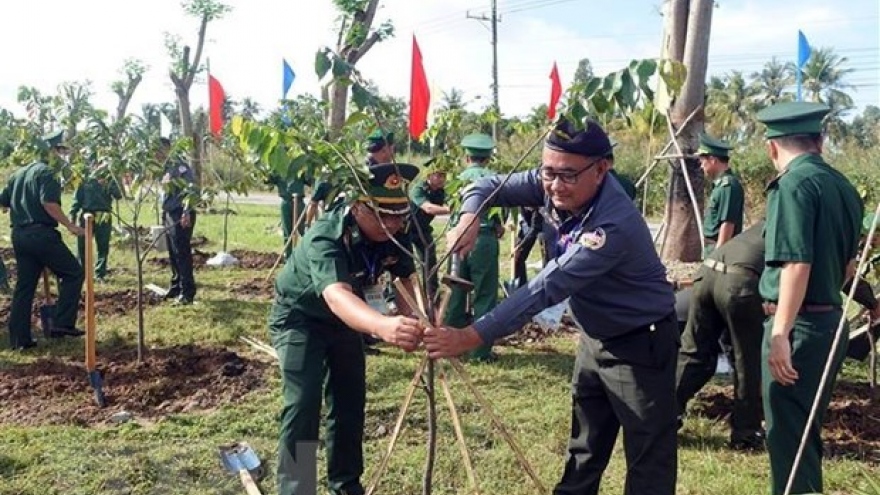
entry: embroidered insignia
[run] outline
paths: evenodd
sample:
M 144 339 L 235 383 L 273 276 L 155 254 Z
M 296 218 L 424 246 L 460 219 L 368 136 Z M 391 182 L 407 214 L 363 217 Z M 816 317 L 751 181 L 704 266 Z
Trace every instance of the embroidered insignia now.
M 602 228 L 596 228 L 595 230 L 583 233 L 579 239 L 579 243 L 584 247 L 593 250 L 597 250 L 603 247 L 606 241 L 606 234 Z
M 402 186 L 402 180 L 398 174 L 390 174 L 385 181 L 384 186 L 387 189 L 400 189 Z
M 179 173 L 183 174 L 184 173 L 187 171 L 187 167 L 182 165 L 178 168 Z

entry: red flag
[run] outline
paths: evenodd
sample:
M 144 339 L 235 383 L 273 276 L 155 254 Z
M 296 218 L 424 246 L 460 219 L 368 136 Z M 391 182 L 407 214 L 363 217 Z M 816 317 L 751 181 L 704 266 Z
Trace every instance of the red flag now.
M 550 74 L 551 84 L 551 89 L 550 102 L 548 107 L 547 114 L 549 120 L 554 120 L 556 115 L 556 108 L 560 98 L 562 91 L 561 83 L 556 63 L 554 62 L 552 70 Z
M 209 126 L 212 134 L 218 137 L 224 124 L 223 113 L 223 109 L 225 98 L 225 93 L 222 86 L 218 80 L 209 74 Z
M 427 118 L 430 106 L 430 92 L 427 79 L 422 62 L 422 56 L 418 44 L 413 34 L 411 89 L 409 123 L 409 131 L 413 139 L 418 139 L 427 127 Z

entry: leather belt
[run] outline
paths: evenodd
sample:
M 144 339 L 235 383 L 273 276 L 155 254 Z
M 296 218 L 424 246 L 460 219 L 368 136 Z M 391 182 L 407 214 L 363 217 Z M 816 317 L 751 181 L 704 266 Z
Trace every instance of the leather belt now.
M 758 277 L 758 273 L 751 269 L 739 266 L 729 265 L 719 261 L 711 259 L 705 259 L 703 264 L 714 271 L 721 273 L 727 273 Z
M 837 310 L 841 308 L 835 305 L 821 304 L 805 304 L 800 307 L 798 314 L 815 313 L 823 313 Z M 762 305 L 764 312 L 764 314 L 768 316 L 777 314 L 777 303 L 770 301 L 765 301 Z

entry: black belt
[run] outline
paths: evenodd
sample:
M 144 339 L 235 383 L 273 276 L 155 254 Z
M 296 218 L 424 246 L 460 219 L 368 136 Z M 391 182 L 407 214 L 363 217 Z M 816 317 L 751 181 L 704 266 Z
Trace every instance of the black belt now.
M 739 266 L 729 265 L 719 261 L 711 259 L 706 259 L 703 264 L 714 271 L 721 273 L 727 273 L 744 275 L 756 277 L 760 275 L 755 271 L 751 269 Z
M 799 314 L 816 313 L 824 313 L 839 310 L 840 306 L 825 304 L 803 304 L 798 311 Z M 765 315 L 769 316 L 776 314 L 778 308 L 776 302 L 770 301 L 765 301 L 762 305 Z
M 658 325 L 668 321 L 676 321 L 677 319 L 676 313 L 674 311 L 667 316 L 657 320 L 655 322 L 628 330 L 620 334 L 605 338 L 598 338 L 601 342 L 606 343 L 628 338 L 645 333 L 656 331 Z

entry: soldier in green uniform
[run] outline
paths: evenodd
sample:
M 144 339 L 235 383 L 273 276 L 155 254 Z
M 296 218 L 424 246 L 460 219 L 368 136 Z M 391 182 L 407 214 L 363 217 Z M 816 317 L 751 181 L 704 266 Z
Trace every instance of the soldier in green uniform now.
M 414 220 L 410 225 L 410 234 L 415 252 L 430 271 L 437 265 L 436 247 L 434 244 L 433 231 L 431 223 L 436 215 L 448 215 L 450 211 L 449 207 L 445 205 L 446 201 L 445 185 L 446 181 L 446 172 L 441 170 L 432 170 L 424 180 L 414 183 L 410 190 L 410 197 Z M 430 294 L 435 294 L 438 288 L 438 278 L 436 272 L 429 278 L 428 285 Z
M 837 328 L 842 316 L 842 297 L 839 289 L 846 278 L 854 277 L 863 206 L 858 193 L 846 177 L 822 159 L 822 119 L 831 109 L 819 103 L 789 102 L 768 107 L 757 114 L 757 119 L 765 124 L 769 155 L 779 174 L 768 186 L 767 210 L 765 232 L 765 270 L 760 280 L 760 290 L 766 315 L 762 364 L 762 387 L 773 495 L 782 495 L 793 470 L 792 494 L 823 493 L 821 427 L 836 376 L 846 352 L 846 340 L 839 342 L 834 355 L 830 356 Z M 794 459 L 805 428 L 809 434 L 802 458 L 795 470 Z M 832 360 L 830 379 L 823 390 L 817 390 L 828 358 Z M 806 424 L 816 394 L 821 398 L 812 424 Z
M 282 373 L 283 408 L 281 414 L 278 478 L 278 494 L 299 495 L 315 493 L 314 480 L 304 476 L 297 461 L 310 457 L 303 449 L 316 448 L 319 437 L 322 397 L 327 401 L 327 428 L 324 440 L 327 450 L 327 479 L 333 495 L 361 495 L 365 492 L 359 480 L 363 471 L 363 442 L 366 388 L 364 346 L 361 335 L 372 334 L 407 351 L 412 351 L 419 345 L 422 329 L 418 320 L 406 316 L 383 316 L 385 300 L 379 278 L 386 271 L 401 278 L 408 290 L 414 290 L 408 278 L 414 271 L 413 261 L 386 234 L 409 249 L 408 236 L 402 230 L 409 211 L 406 183 L 418 175 L 418 167 L 407 164 L 384 164 L 374 168 L 369 193 L 348 206 L 331 210 L 311 226 L 276 279 L 274 300 L 268 322 L 271 339 L 279 357 Z M 410 309 L 400 300 L 401 314 L 410 314 Z
M 305 182 L 297 178 L 291 179 L 286 179 L 276 174 L 272 174 L 269 179 L 270 183 L 276 186 L 278 194 L 281 199 L 280 210 L 281 222 L 284 239 L 285 251 L 285 258 L 289 258 L 292 251 L 292 243 L 289 241 L 293 231 L 293 226 L 295 222 L 299 220 L 299 216 L 304 213 L 305 204 L 304 200 L 305 186 Z M 305 223 L 301 221 L 298 226 L 297 231 L 301 237 L 304 232 L 305 228 Z M 296 206 L 295 210 L 297 218 L 294 218 L 294 203 Z
M 473 283 L 471 310 L 473 314 L 467 315 L 468 294 L 460 288 L 453 288 L 444 322 L 450 326 L 460 328 L 469 325 L 468 317 L 476 319 L 490 312 L 498 304 L 499 270 L 499 238 L 503 231 L 502 223 L 497 216 L 491 216 L 488 207 L 480 215 L 479 233 L 474 250 L 458 262 L 458 276 Z M 492 155 L 494 143 L 491 137 L 485 134 L 471 134 L 464 137 L 461 144 L 465 151 L 468 166 L 458 175 L 464 186 L 485 177 L 497 174 L 486 166 Z M 491 341 L 469 353 L 471 358 L 481 361 L 489 361 L 493 359 Z M 452 226 L 457 225 L 458 217 L 452 219 Z
M 687 403 L 715 375 L 720 338 L 725 331 L 729 331 L 734 358 L 733 365 L 734 406 L 730 420 L 731 429 L 730 447 L 737 450 L 763 449 L 764 435 L 762 420 L 760 361 L 764 317 L 761 298 L 758 292 L 758 281 L 764 267 L 763 222 L 759 222 L 715 250 L 707 258 L 694 279 L 687 319 L 678 358 L 676 394 L 680 410 L 683 414 Z
M 112 205 L 114 200 L 121 199 L 122 195 L 118 186 L 113 179 L 101 175 L 103 167 L 99 166 L 92 169 L 89 177 L 85 178 L 75 192 L 69 216 L 81 226 L 85 226 L 85 218 L 78 215 L 90 213 L 95 216 L 93 232 L 96 246 L 95 277 L 99 280 L 104 280 L 107 274 L 110 239 L 112 231 Z M 81 264 L 85 264 L 85 237 L 77 237 L 78 256 Z
M 703 133 L 700 137 L 700 145 L 697 152 L 704 173 L 713 180 L 713 188 L 704 214 L 703 225 L 703 233 L 706 243 L 704 257 L 742 231 L 743 224 L 744 194 L 742 186 L 739 180 L 729 168 L 729 155 L 730 145 L 725 142 Z
M 83 229 L 68 219 L 61 207 L 61 187 L 55 171 L 50 165 L 59 166 L 60 154 L 66 149 L 62 144 L 63 133 L 58 132 L 45 137 L 44 141 L 48 149 L 42 159 L 15 171 L 0 194 L 0 206 L 9 208 L 12 231 L 11 236 L 18 272 L 9 319 L 10 344 L 13 349 L 26 349 L 36 346 L 31 333 L 31 310 L 35 291 L 42 272 L 46 267 L 59 278 L 59 293 L 53 317 L 53 327 L 49 333 L 49 337 L 80 336 L 84 333 L 75 328 L 79 300 L 84 277 L 82 267 L 64 243 L 56 227 L 60 222 L 73 234 L 79 236 L 83 235 Z

